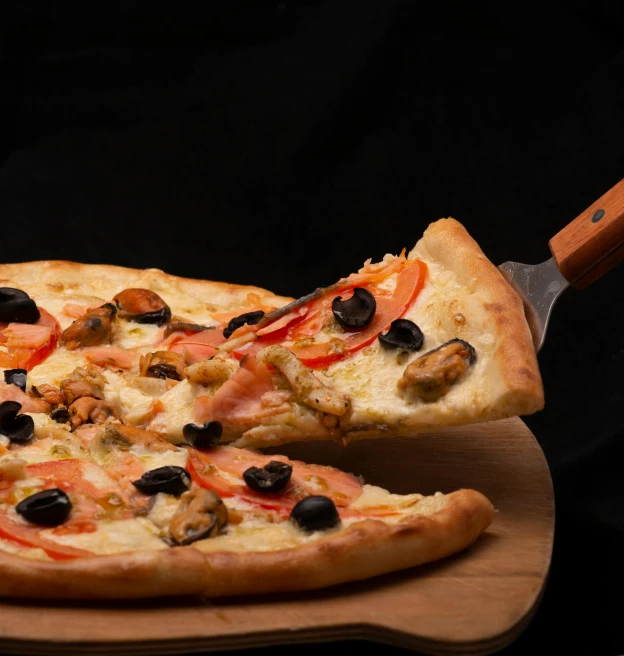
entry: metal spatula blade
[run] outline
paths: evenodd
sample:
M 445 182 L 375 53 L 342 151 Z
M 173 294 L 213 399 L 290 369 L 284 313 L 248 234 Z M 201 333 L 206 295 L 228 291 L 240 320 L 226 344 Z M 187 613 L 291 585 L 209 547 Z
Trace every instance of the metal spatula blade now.
M 547 328 L 552 309 L 556 301 L 561 294 L 569 285 L 568 281 L 561 275 L 554 257 L 538 265 L 530 265 L 511 261 L 501 264 L 498 268 L 523 301 L 526 318 L 530 328 L 536 352 L 540 350 L 544 342 Z
M 540 350 L 544 342 L 549 320 L 554 303 L 565 289 L 571 285 L 578 289 L 586 288 L 624 259 L 624 178 L 614 186 L 571 222 L 550 239 L 548 244 L 553 257 L 539 265 L 529 265 L 510 261 L 499 265 L 498 269 L 523 300 L 526 318 L 531 331 L 536 352 Z

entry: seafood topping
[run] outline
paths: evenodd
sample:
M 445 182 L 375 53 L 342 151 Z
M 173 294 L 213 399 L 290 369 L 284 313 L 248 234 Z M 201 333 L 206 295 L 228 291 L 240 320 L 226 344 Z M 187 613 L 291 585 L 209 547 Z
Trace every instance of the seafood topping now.
M 171 317 L 171 311 L 169 307 L 161 297 L 151 290 L 139 288 L 131 288 L 123 291 L 116 295 L 113 299 L 119 310 L 119 317 L 125 319 L 139 323 L 162 325 L 168 322 Z

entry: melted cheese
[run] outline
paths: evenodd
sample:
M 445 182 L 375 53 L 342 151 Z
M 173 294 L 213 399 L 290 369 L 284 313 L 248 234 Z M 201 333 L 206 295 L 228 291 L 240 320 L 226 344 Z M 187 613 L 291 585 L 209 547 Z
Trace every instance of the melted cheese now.
M 475 419 L 494 396 L 492 382 L 488 377 L 496 337 L 487 329 L 479 298 L 472 296 L 473 289 L 460 285 L 454 275 L 415 251 L 410 256 L 422 258 L 430 269 L 427 282 L 413 305 L 409 308 L 404 317 L 416 323 L 424 334 L 424 343 L 421 350 L 404 358 L 398 357 L 395 351 L 383 349 L 376 339 L 371 345 L 346 358 L 329 366 L 326 371 L 317 373 L 326 383 L 350 397 L 353 410 L 350 420 L 351 425 L 375 423 L 411 427 L 433 426 Z M 477 349 L 477 361 L 448 393 L 434 403 L 426 403 L 414 396 L 399 394 L 397 383 L 408 365 L 428 351 L 455 337 L 467 340 Z
M 36 386 L 47 383 L 54 386 L 59 387 L 61 381 L 66 378 L 79 366 L 85 366 L 86 361 L 83 355 L 77 351 L 68 351 L 63 348 L 57 348 L 45 361 L 32 369 L 28 374 L 28 384 Z
M 179 500 L 171 495 L 163 493 L 157 493 L 154 498 L 154 502 L 147 518 L 164 534 L 169 524 L 179 505 Z
M 141 445 L 134 445 L 130 448 L 130 452 L 137 456 L 141 462 L 145 465 L 145 472 L 154 469 L 166 466 L 175 466 L 185 468 L 188 460 L 188 452 L 184 449 L 180 449 L 169 451 L 164 451 L 158 452 L 150 450 Z
M 122 348 L 129 349 L 137 349 L 143 352 L 155 351 L 157 348 L 155 344 L 163 329 L 158 326 L 150 324 L 141 324 L 134 322 L 117 319 L 117 332 L 115 336 L 114 344 Z
M 89 456 L 82 443 L 78 438 L 45 415 L 38 413 L 27 413 L 32 417 L 35 423 L 35 439 L 10 455 L 15 455 L 19 454 L 19 458 L 23 459 L 28 465 L 48 461 L 75 458 L 83 459 Z
M 256 518 L 237 525 L 229 526 L 224 534 L 217 537 L 200 541 L 195 544 L 196 548 L 204 552 L 213 551 L 252 551 L 261 552 L 292 548 L 310 542 L 327 535 L 336 530 L 313 532 L 309 533 L 300 529 L 288 521 L 277 523 L 268 523 L 264 520 Z
M 193 403 L 195 398 L 202 389 L 200 386 L 192 384 L 187 380 L 183 380 L 159 398 L 165 409 L 165 413 L 161 413 L 149 427 L 165 433 L 165 437 L 174 444 L 184 442 L 183 433 L 183 426 L 189 423 L 193 423 L 194 417 Z
M 59 535 L 51 529 L 46 529 L 41 532 L 42 537 L 63 545 L 86 550 L 99 555 L 111 554 L 139 550 L 161 550 L 169 547 L 158 537 L 156 528 L 147 520 L 138 518 L 134 519 L 119 520 L 107 522 L 99 522 L 95 531 L 75 534 L 67 534 Z

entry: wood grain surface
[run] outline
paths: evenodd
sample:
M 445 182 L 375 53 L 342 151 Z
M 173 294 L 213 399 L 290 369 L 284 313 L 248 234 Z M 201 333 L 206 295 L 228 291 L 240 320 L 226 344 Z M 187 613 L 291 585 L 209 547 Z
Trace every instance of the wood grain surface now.
M 603 195 L 569 224 L 548 241 L 550 249 L 563 276 L 576 288 L 583 289 L 587 287 L 624 259 L 624 178 Z
M 331 465 L 365 476 L 367 482 L 381 485 L 396 493 L 444 491 L 471 487 L 486 494 L 498 510 L 492 526 L 471 549 L 444 561 L 358 583 L 338 586 L 322 591 L 266 597 L 217 600 L 193 598 L 106 603 L 48 603 L 7 601 L 0 604 L 0 652 L 19 654 L 103 654 L 130 655 L 183 654 L 194 651 L 249 648 L 275 644 L 365 638 L 437 655 L 493 653 L 515 639 L 530 620 L 544 587 L 550 564 L 554 526 L 554 502 L 550 475 L 543 453 L 529 430 L 518 418 L 489 423 L 449 429 L 413 438 L 366 440 L 343 447 L 333 444 L 297 444 L 281 450 L 291 457 Z

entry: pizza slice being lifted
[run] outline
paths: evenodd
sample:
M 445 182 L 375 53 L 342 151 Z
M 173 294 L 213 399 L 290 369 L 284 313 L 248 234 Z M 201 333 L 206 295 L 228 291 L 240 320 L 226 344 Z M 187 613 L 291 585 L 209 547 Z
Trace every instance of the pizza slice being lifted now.
M 259 447 L 303 440 L 342 440 L 395 435 L 412 435 L 426 429 L 533 413 L 543 407 L 543 391 L 536 356 L 521 301 L 461 224 L 451 218 L 432 223 L 411 252 L 366 264 L 356 273 L 294 302 L 257 288 L 176 278 L 158 271 L 58 262 L 0 265 L 6 299 L 3 306 L 20 307 L 23 315 L 0 314 L 6 325 L 0 334 L 0 366 L 28 370 L 29 398 L 75 426 L 111 418 L 159 433 L 174 443 L 192 442 L 199 434 L 215 443 Z M 105 379 L 98 394 L 76 398 L 62 389 L 75 370 L 88 364 L 97 366 Z M 36 321 L 20 321 L 32 307 L 39 308 Z M 0 398 L 17 400 L 15 390 L 0 389 Z

